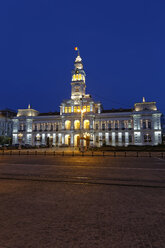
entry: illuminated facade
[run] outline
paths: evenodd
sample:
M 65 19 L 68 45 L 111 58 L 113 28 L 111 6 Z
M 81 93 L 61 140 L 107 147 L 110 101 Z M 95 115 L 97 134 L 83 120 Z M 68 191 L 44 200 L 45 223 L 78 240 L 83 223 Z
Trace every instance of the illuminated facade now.
M 16 112 L 12 110 L 8 109 L 4 109 L 6 110 L 0 110 L 0 136 L 12 137 L 10 136 L 12 136 L 12 132 L 13 126 L 12 128 L 13 122 L 12 120 L 14 116 L 16 116 Z
M 83 66 L 82 60 L 78 52 L 74 65 L 74 70 L 72 71 L 71 92 L 71 98 L 62 102 L 61 104 L 59 113 L 40 113 L 29 106 L 25 109 L 18 110 L 18 114 L 13 120 L 13 144 L 26 144 L 34 146 L 42 146 L 46 145 L 51 146 L 69 146 L 73 147 L 86 146 L 97 146 L 99 147 L 105 145 L 119 146 L 138 145 L 159 145 L 162 141 L 161 118 L 161 114 L 157 109 L 155 102 L 146 102 L 144 97 L 142 103 L 136 103 L 132 109 L 103 110 L 101 103 L 94 101 L 90 95 L 86 93 L 86 75 Z

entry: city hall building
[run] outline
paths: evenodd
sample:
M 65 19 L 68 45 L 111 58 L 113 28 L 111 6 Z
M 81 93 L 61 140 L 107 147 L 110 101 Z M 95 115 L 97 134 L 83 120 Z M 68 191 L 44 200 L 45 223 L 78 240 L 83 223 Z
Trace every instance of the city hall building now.
M 78 55 L 75 60 L 71 83 L 71 98 L 62 102 L 60 106 L 60 112 L 48 113 L 40 113 L 36 110 L 32 109 L 29 104 L 28 109 L 19 109 L 16 117 L 13 118 L 13 128 L 12 139 L 14 144 L 37 146 L 63 146 L 78 147 L 82 146 L 89 147 L 98 147 L 107 145 L 116 146 L 141 145 L 159 145 L 162 141 L 161 118 L 161 114 L 157 109 L 155 102 L 146 102 L 144 98 L 142 102 L 134 104 L 134 108 L 130 109 L 103 110 L 101 102 L 97 102 L 88 94 L 86 94 L 86 75 L 83 66 L 82 60 L 78 52 Z

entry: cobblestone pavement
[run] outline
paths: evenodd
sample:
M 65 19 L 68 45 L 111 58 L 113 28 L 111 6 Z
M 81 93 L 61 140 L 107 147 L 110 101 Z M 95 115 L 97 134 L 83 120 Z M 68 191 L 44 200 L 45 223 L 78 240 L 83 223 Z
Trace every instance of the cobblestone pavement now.
M 0 248 L 92 248 L 102 247 L 119 248 L 165 248 L 165 160 L 160 158 L 118 158 L 96 157 L 70 157 L 18 156 L 0 156 Z

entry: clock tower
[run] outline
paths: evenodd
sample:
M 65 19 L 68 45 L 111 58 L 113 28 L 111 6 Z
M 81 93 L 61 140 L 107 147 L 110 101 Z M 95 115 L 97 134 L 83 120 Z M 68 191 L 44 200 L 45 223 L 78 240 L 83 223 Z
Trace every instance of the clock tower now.
M 75 60 L 74 67 L 75 67 L 73 71 L 72 69 L 72 73 L 71 90 L 71 99 L 76 100 L 80 99 L 81 98 L 85 95 L 85 87 L 86 89 L 85 79 L 86 75 L 84 70 L 83 69 L 83 65 L 82 60 L 80 56 L 79 52 L 78 50 L 78 54 Z

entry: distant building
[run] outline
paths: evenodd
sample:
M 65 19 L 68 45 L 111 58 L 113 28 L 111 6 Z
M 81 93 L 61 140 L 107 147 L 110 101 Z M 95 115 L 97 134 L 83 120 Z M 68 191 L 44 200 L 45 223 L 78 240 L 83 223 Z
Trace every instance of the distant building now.
M 161 119 L 162 127 L 162 143 L 165 144 L 165 117 L 163 114 Z
M 8 109 L 4 109 L 6 110 L 0 110 L 0 136 L 6 136 L 11 137 L 12 135 L 12 128 L 13 130 L 12 126 L 13 124 L 12 119 L 15 115 L 16 117 L 16 112 L 12 110 Z
M 96 101 L 88 94 L 86 94 L 86 75 L 83 66 L 82 60 L 79 54 L 77 55 L 72 73 L 71 90 L 71 98 L 62 102 L 60 108 L 60 112 L 50 113 L 40 113 L 33 109 L 29 105 L 27 109 L 19 109 L 16 117 L 13 118 L 13 144 L 27 144 L 35 146 L 45 145 L 52 146 L 59 146 L 63 145 L 75 147 L 84 146 L 97 146 L 97 147 L 105 145 L 119 146 L 138 145 L 159 145 L 162 141 L 161 116 L 162 115 L 157 109 L 155 102 L 146 102 L 144 97 L 142 103 L 135 103 L 134 108 L 130 109 L 119 109 L 103 110 L 101 103 Z

